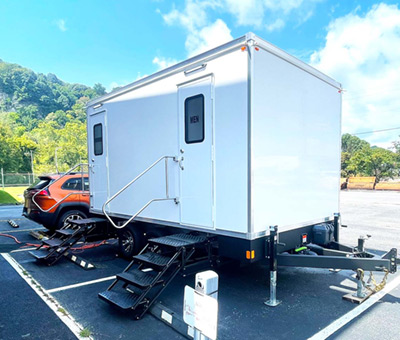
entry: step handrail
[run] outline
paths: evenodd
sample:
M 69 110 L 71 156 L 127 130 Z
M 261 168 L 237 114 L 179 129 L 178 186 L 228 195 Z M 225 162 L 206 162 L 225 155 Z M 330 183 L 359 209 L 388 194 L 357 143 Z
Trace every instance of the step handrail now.
M 89 193 L 89 191 L 85 190 L 84 189 L 84 176 L 83 167 L 86 166 L 90 167 L 88 163 L 79 163 L 60 176 L 60 177 L 53 181 L 50 181 L 50 183 L 44 187 L 40 189 L 32 196 L 32 200 L 35 205 L 43 212 L 48 212 L 65 200 L 72 195 L 80 194 L 85 193 Z M 60 200 L 58 201 L 54 199 L 57 202 L 49 208 L 45 210 L 35 201 L 35 197 L 43 190 L 45 190 L 55 183 L 62 179 L 63 178 L 77 168 L 77 167 L 81 167 L 81 182 L 82 190 L 78 191 L 74 191 L 69 193 L 64 197 Z M 89 173 L 89 169 L 88 170 Z
M 115 228 L 120 229 L 124 228 L 152 203 L 158 201 L 175 200 L 173 201 L 177 202 L 177 198 L 169 198 L 169 191 L 168 168 L 168 159 L 173 159 L 176 163 L 180 161 L 178 157 L 174 156 L 162 156 L 148 167 L 141 173 L 128 183 L 110 198 L 104 203 L 102 209 L 103 213 L 109 221 Z M 115 224 L 111 217 L 106 211 L 106 206 L 123 192 L 145 174 L 160 162 L 163 160 L 165 160 L 165 174 L 166 198 L 154 198 L 149 201 L 140 209 L 134 214 L 123 224 L 119 226 Z

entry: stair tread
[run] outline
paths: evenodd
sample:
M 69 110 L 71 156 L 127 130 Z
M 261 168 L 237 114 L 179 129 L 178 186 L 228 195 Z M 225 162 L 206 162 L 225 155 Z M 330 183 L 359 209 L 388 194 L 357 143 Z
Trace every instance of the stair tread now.
M 67 236 L 69 236 L 75 233 L 77 231 L 73 229 L 58 229 L 60 230 L 56 230 L 56 233 Z
M 139 300 L 140 295 L 126 291 L 122 292 L 116 291 L 112 291 L 108 290 L 98 294 L 99 297 L 104 300 L 110 303 L 123 309 L 129 309 L 136 305 Z
M 106 222 L 107 220 L 103 218 L 92 217 L 92 218 L 81 219 L 77 220 L 73 220 L 69 221 L 70 224 L 80 226 L 91 224 Z
M 158 238 L 153 238 L 149 240 L 151 243 L 165 245 L 173 247 L 181 247 L 190 246 L 204 242 L 208 239 L 204 236 L 192 235 L 188 234 L 180 233 L 182 234 L 178 234 L 170 235 Z
M 44 259 L 48 257 L 49 255 L 49 251 L 45 249 L 38 249 L 30 251 L 29 250 L 29 254 L 36 258 L 37 259 Z
M 42 243 L 47 245 L 51 247 L 56 247 L 60 245 L 65 241 L 57 238 L 54 238 L 52 239 L 43 240 Z
M 128 283 L 131 283 L 140 287 L 144 288 L 149 286 L 153 283 L 156 276 L 156 274 L 149 272 L 144 272 L 138 269 L 135 269 L 128 272 L 123 272 L 119 274 L 117 274 L 117 278 L 122 280 Z
M 167 264 L 171 259 L 170 257 L 156 253 L 151 252 L 147 252 L 147 253 L 140 254 L 133 257 L 135 259 L 141 262 L 144 262 L 153 265 L 157 266 L 162 267 L 166 266 Z

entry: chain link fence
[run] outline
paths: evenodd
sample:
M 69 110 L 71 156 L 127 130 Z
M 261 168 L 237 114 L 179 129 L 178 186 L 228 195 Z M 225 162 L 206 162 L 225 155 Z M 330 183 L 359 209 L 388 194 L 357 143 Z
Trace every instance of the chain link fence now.
M 27 187 L 34 183 L 36 179 L 35 175 L 31 173 L 4 173 L 2 168 L 1 170 L 0 179 L 0 188 L 11 187 L 19 186 L 23 187 Z

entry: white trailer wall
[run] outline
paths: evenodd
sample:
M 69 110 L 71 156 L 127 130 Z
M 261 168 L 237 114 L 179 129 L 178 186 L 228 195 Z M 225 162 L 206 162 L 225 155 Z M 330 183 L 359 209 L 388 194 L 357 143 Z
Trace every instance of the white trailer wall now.
M 339 210 L 340 147 L 341 133 L 340 125 L 341 97 L 339 84 L 291 56 L 250 33 L 241 38 L 131 85 L 120 94 L 93 101 L 88 109 L 89 154 L 92 167 L 90 184 L 92 212 L 100 213 L 104 202 L 156 160 L 164 155 L 185 157 L 186 171 L 180 169 L 177 163 L 169 160 L 169 195 L 181 199 L 177 206 L 173 201 L 155 202 L 139 215 L 139 220 L 192 229 L 201 228 L 197 222 L 206 220 L 208 225 L 203 227 L 221 234 L 253 239 L 267 233 L 269 225 L 278 225 L 280 232 L 322 221 Z M 146 174 L 112 202 L 108 210 L 112 216 L 129 218 L 152 199 L 165 197 L 165 176 L 164 163 L 160 163 Z M 196 147 L 184 143 L 184 100 L 196 94 L 197 89 L 207 94 L 206 104 L 212 112 L 208 121 L 206 141 L 201 149 L 211 156 L 193 157 Z M 104 120 L 104 153 L 102 157 L 93 157 L 93 125 Z M 210 183 L 210 170 L 212 174 L 207 203 L 195 195 Z M 213 220 L 197 218 L 196 214 L 203 216 L 206 206 Z M 208 178 L 196 178 L 204 171 Z M 187 203 L 191 201 L 189 209 L 182 211 Z M 181 186 L 190 185 L 190 191 Z
M 253 53 L 252 96 L 251 146 L 252 150 L 252 230 L 257 233 L 267 230 L 269 225 L 278 225 L 282 231 L 313 221 L 330 216 L 339 210 L 340 148 L 341 124 L 340 117 L 341 95 L 337 88 L 289 62 L 260 48 Z
M 179 123 L 183 122 L 184 117 L 179 117 L 178 100 L 178 85 L 197 78 L 208 76 L 212 79 L 213 111 L 212 133 L 214 158 L 213 179 L 213 216 L 214 228 L 247 234 L 248 227 L 247 182 L 248 163 L 247 144 L 247 120 L 248 55 L 239 48 L 234 51 L 212 60 L 207 61 L 205 69 L 186 76 L 183 71 L 143 86 L 104 102 L 97 111 L 106 110 L 106 119 L 105 128 L 108 139 L 106 147 L 107 161 L 107 180 L 90 182 L 97 183 L 101 182 L 102 187 L 90 188 L 92 196 L 107 188 L 109 198 L 157 159 L 163 155 L 179 156 L 180 145 L 179 138 Z M 109 211 L 114 215 L 131 216 L 151 199 L 165 197 L 165 180 L 164 163 L 160 163 L 136 182 L 109 205 Z M 141 213 L 138 219 L 150 221 L 163 221 L 179 227 L 180 221 L 180 207 L 171 201 L 154 203 Z M 180 170 L 177 163 L 169 160 L 170 197 L 180 197 Z M 90 107 L 88 111 L 89 143 L 93 143 L 91 117 L 96 110 Z M 94 198 L 92 212 L 101 212 L 103 202 Z M 91 176 L 101 175 L 95 172 Z M 195 177 L 192 184 L 196 185 Z

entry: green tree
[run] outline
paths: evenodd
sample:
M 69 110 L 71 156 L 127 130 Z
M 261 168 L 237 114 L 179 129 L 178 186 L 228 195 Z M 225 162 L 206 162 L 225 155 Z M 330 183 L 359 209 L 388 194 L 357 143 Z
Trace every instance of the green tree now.
M 350 163 L 350 159 L 353 157 L 356 152 L 361 150 L 366 147 L 369 147 L 369 143 L 357 137 L 350 134 L 344 134 L 342 137 L 342 143 L 341 166 L 341 177 L 347 177 L 351 175 L 355 175 L 357 168 L 353 165 L 349 167 Z
M 369 143 L 364 140 L 361 139 L 356 136 L 349 134 L 344 134 L 342 137 L 342 152 L 346 152 L 350 154 L 351 157 L 355 152 L 360 150 L 364 147 L 369 145 Z
M 4 169 L 5 172 L 29 172 L 31 168 L 29 158 L 25 154 L 27 151 L 36 149 L 36 144 L 30 139 L 24 135 L 15 135 L 10 126 L 0 122 L 0 167 Z
M 39 123 L 38 127 L 33 130 L 29 133 L 30 138 L 37 143 L 37 147 L 34 160 L 36 172 L 47 173 L 51 173 L 56 171 L 55 156 L 56 148 L 57 150 L 57 157 L 58 169 L 61 171 L 66 171 L 81 161 L 87 162 L 86 131 L 86 124 L 78 121 L 67 122 L 63 128 L 54 120 L 47 120 Z
M 100 83 L 96 83 L 95 85 L 94 83 L 93 89 L 95 92 L 97 96 L 101 96 L 105 94 L 106 94 L 106 90 L 104 86 L 103 87 Z
M 400 140 L 396 141 L 395 141 L 392 143 L 393 145 L 392 149 L 394 149 L 394 151 L 400 158 Z
M 398 174 L 398 164 L 396 160 L 396 154 L 389 150 L 377 147 L 372 147 L 372 148 L 368 145 L 357 151 L 354 154 L 348 161 L 348 169 L 351 173 L 356 175 L 371 176 L 375 176 L 378 181 L 385 177 L 393 177 Z

